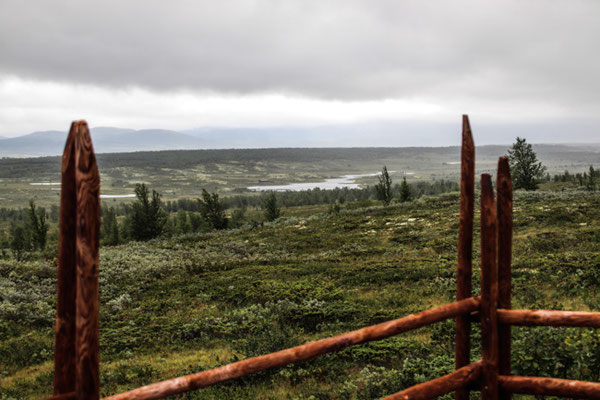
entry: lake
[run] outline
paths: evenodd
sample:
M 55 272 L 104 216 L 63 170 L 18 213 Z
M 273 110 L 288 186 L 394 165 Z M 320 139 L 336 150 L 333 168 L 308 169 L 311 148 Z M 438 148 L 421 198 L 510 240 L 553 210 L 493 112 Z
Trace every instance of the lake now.
M 326 179 L 319 182 L 315 182 L 295 183 L 284 185 L 271 185 L 251 186 L 247 188 L 252 191 L 301 191 L 315 189 L 331 190 L 337 188 L 346 188 L 353 189 L 360 188 L 360 185 L 354 181 L 362 177 L 371 177 L 380 175 L 380 173 L 371 173 L 369 174 L 345 175 L 338 178 Z

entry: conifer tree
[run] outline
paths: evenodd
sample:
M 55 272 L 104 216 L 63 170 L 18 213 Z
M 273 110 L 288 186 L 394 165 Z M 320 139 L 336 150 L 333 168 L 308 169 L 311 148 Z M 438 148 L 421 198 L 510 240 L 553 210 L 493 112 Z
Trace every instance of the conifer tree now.
M 225 229 L 227 226 L 227 220 L 223 205 L 219 199 L 218 193 L 210 193 L 203 189 L 202 192 L 202 198 L 198 199 L 201 216 L 208 224 L 208 225 L 214 229 Z
M 188 220 L 188 216 L 185 210 L 181 209 L 177 212 L 176 223 L 176 231 L 178 234 L 182 234 L 189 233 L 191 230 L 191 225 L 189 221 Z
M 114 207 L 104 208 L 104 214 L 102 218 L 101 233 L 101 240 L 104 245 L 118 245 L 120 241 L 118 223 L 117 224 L 116 213 Z
M 26 227 L 22 224 L 17 224 L 13 222 L 10 228 L 10 247 L 14 256 L 18 260 L 22 260 L 25 253 L 29 248 L 29 242 Z
M 132 212 L 129 217 L 129 225 L 130 235 L 132 239 L 142 241 L 148 240 L 159 236 L 163 231 L 167 220 L 167 216 L 165 212 L 161 207 L 160 194 L 152 189 L 152 200 L 149 199 L 149 191 L 145 184 L 137 184 L 135 190 L 137 201 L 132 204 Z
M 42 208 L 37 208 L 32 198 L 29 203 L 28 218 L 27 229 L 28 227 L 32 247 L 35 249 L 44 250 L 46 245 L 48 225 L 47 226 L 45 210 Z
M 407 182 L 405 177 L 403 177 L 403 180 L 400 187 L 400 202 L 406 202 L 412 200 L 412 192 L 410 186 Z
M 595 191 L 596 189 L 596 183 L 595 179 L 597 174 L 594 168 L 590 165 L 586 182 L 586 189 L 590 191 Z
M 378 200 L 382 201 L 384 206 L 388 206 L 391 201 L 393 196 L 392 191 L 392 181 L 390 177 L 386 166 L 384 165 L 381 175 L 378 176 L 379 183 L 375 186 L 376 194 Z
M 273 221 L 281 216 L 281 209 L 279 206 L 277 198 L 275 193 L 271 192 L 263 201 L 263 207 L 265 219 L 268 221 Z
M 510 168 L 514 189 L 537 190 L 539 181 L 544 177 L 545 168 L 537 158 L 536 154 L 533 150 L 531 144 L 526 143 L 526 139 L 517 137 L 516 141 L 508 152 Z

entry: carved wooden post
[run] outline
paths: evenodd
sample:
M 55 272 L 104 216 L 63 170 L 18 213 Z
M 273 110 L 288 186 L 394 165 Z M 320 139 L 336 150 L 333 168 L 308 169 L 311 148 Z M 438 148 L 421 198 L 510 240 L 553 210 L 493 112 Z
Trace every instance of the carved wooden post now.
M 462 300 L 471 297 L 472 283 L 472 247 L 474 204 L 474 176 L 475 154 L 474 144 L 468 116 L 463 114 L 462 146 L 461 151 L 461 182 L 458 251 L 457 276 L 457 300 Z M 457 316 L 456 323 L 455 354 L 455 362 L 456 370 L 470 364 L 470 333 L 471 329 L 469 315 Z M 455 395 L 456 400 L 468 400 L 469 394 L 467 389 L 459 389 Z
M 86 121 L 75 121 L 71 127 L 62 160 L 61 202 L 60 219 L 57 316 L 54 376 L 54 394 L 74 392 L 77 399 L 99 399 L 98 320 L 98 268 L 100 213 L 99 189 L 100 185 L 99 174 Z
M 481 391 L 481 399 L 486 400 L 498 400 L 498 337 L 497 304 L 498 292 L 496 254 L 496 210 L 494 206 L 494 196 L 490 174 L 482 174 L 481 179 L 481 300 L 481 314 L 482 356 L 484 367 Z
M 512 202 L 512 184 L 509 165 L 507 157 L 501 157 L 498 162 L 497 183 L 497 206 L 498 240 L 497 254 L 498 260 L 498 308 L 507 309 L 511 309 L 511 264 L 512 242 L 513 219 Z M 499 324 L 499 331 L 498 335 L 499 347 L 499 374 L 505 376 L 510 375 L 511 369 L 511 325 L 507 324 Z M 510 392 L 500 390 L 500 400 L 510 400 L 512 396 Z
M 61 193 L 58 255 L 56 328 L 55 335 L 54 370 L 54 395 L 69 393 L 75 391 L 75 328 L 76 266 L 75 256 L 76 218 L 75 212 L 76 208 L 75 166 L 74 145 L 77 128 L 73 122 L 69 133 L 62 158 L 61 175 Z

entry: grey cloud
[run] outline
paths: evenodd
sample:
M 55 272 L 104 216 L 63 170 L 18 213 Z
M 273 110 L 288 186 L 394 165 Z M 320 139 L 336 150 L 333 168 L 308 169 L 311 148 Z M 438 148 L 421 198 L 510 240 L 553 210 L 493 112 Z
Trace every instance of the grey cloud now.
M 592 1 L 353 1 L 347 0 L 331 1 L 291 0 L 221 1 L 39 1 L 3 0 L 0 4 L 0 73 L 48 80 L 89 83 L 114 87 L 140 86 L 154 90 L 185 90 L 236 93 L 277 92 L 331 99 L 430 98 L 484 98 L 544 101 L 598 110 L 600 87 L 600 55 L 598 51 L 600 2 Z

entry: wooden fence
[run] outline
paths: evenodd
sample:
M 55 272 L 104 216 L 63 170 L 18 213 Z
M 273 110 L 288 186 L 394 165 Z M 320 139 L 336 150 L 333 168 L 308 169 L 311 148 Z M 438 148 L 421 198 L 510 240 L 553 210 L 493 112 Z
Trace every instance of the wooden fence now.
M 471 390 L 480 390 L 482 399 L 510 399 L 512 393 L 600 399 L 600 383 L 548 378 L 511 376 L 511 326 L 567 326 L 600 328 L 600 313 L 587 312 L 511 309 L 512 184 L 507 158 L 502 156 L 498 161 L 496 200 L 490 174 L 481 175 L 480 223 L 481 255 L 481 295 L 472 296 L 472 249 L 473 241 L 475 152 L 469 120 L 466 114 L 463 119 L 461 162 L 461 183 L 457 275 L 457 301 L 415 314 L 269 354 L 244 360 L 209 370 L 148 385 L 106 398 L 112 400 L 159 399 L 242 377 L 254 373 L 306 360 L 354 345 L 386 338 L 451 318 L 456 318 L 455 372 L 390 395 L 384 399 L 429 399 L 455 391 L 457 400 L 467 400 Z M 62 179 L 59 240 L 58 290 L 54 378 L 54 395 L 47 399 L 99 399 L 98 316 L 98 256 L 100 216 L 99 209 L 99 175 L 86 121 L 72 123 L 62 160 Z M 482 352 L 480 361 L 470 362 L 471 323 L 480 323 L 482 335 Z

